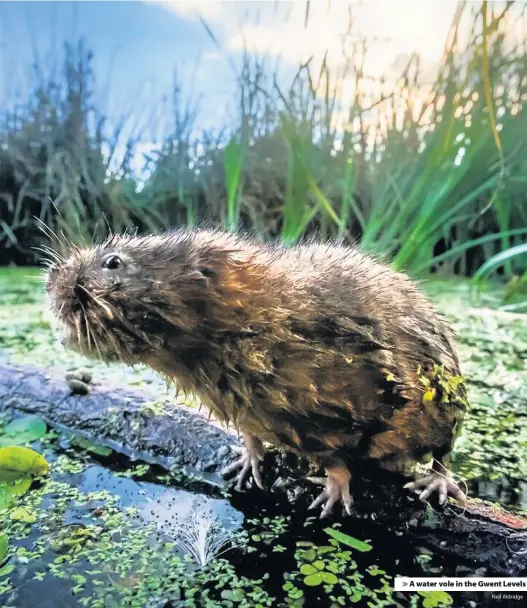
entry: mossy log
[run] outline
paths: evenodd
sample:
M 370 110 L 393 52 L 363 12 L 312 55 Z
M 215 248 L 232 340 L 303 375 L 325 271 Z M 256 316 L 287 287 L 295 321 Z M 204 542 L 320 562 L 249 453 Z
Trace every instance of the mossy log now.
M 90 383 L 88 394 L 73 394 L 65 375 L 32 366 L 0 361 L 0 409 L 11 408 L 40 416 L 51 426 L 63 426 L 131 457 L 157 463 L 168 469 L 174 466 L 205 472 L 216 471 L 232 459 L 231 445 L 238 442 L 237 435 L 229 433 L 208 421 L 206 415 L 182 405 L 175 404 L 171 407 L 166 406 L 163 414 L 154 414 L 149 405 L 161 396 L 150 389 L 134 390 L 102 385 L 96 382 Z
M 152 389 L 132 390 L 92 384 L 87 395 L 72 395 L 64 376 L 35 367 L 2 361 L 0 365 L 0 411 L 8 408 L 39 415 L 50 425 L 67 428 L 134 458 L 138 458 L 164 466 L 202 473 L 207 482 L 222 483 L 217 472 L 234 458 L 229 447 L 238 441 L 237 435 L 208 420 L 206 414 L 177 403 L 160 415 L 144 405 L 156 399 Z M 356 502 L 356 517 L 375 521 L 375 525 L 384 526 L 411 536 L 415 542 L 466 563 L 470 569 L 484 568 L 486 575 L 527 576 L 527 517 L 509 512 L 493 504 L 472 499 L 464 511 L 450 504 L 446 509 L 431 510 L 401 489 L 404 481 L 393 476 L 380 479 L 374 475 L 364 479 L 355 491 L 360 497 Z M 290 502 L 295 502 L 298 510 L 303 509 L 318 489 L 301 477 L 307 474 L 306 464 L 288 455 L 275 454 L 269 453 L 264 462 L 264 478 L 270 485 L 275 481 L 273 492 L 263 493 L 257 489 L 234 499 L 235 504 L 247 500 L 283 500 L 284 509 L 291 509 Z

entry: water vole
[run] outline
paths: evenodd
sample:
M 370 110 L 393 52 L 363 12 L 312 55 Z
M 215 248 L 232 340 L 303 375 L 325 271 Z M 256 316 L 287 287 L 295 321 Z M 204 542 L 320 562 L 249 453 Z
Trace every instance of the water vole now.
M 91 357 L 131 364 L 144 363 L 196 395 L 221 420 L 236 425 L 243 434 L 247 452 L 230 469 L 239 469 L 238 486 L 252 473 L 255 483 L 262 485 L 258 467 L 263 441 L 299 453 L 327 469 L 326 488 L 313 505 L 324 504 L 324 516 L 340 500 L 349 512 L 351 474 L 361 472 L 361 461 L 373 461 L 386 470 L 409 474 L 418 462 L 435 459 L 431 474 L 410 485 L 425 499 L 437 490 L 442 503 L 449 494 L 462 501 L 465 496 L 447 474 L 448 460 L 467 402 L 450 328 L 412 281 L 354 248 L 333 244 L 310 243 L 291 248 L 260 244 L 247 237 L 213 230 L 192 229 L 147 236 L 117 235 L 91 248 L 72 247 L 65 257 L 57 256 L 48 273 L 46 286 L 51 308 L 64 329 L 64 345 Z

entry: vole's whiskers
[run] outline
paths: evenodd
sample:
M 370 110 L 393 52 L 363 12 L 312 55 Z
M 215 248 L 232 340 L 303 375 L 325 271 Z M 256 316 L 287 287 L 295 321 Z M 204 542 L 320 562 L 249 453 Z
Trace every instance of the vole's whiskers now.
M 79 316 L 75 316 L 75 325 L 77 336 L 77 341 L 80 346 L 82 344 L 81 327 L 81 320 Z
M 81 303 L 86 330 L 86 334 L 88 349 L 91 353 L 92 349 L 92 342 L 98 354 L 100 359 L 103 360 L 102 354 L 97 339 L 90 322 L 89 315 L 84 305 Z M 79 287 L 91 298 L 98 302 L 98 298 L 93 295 L 86 287 L 80 285 Z M 95 317 L 98 322 L 98 319 L 95 315 Z
M 123 362 L 122 351 L 117 341 L 110 331 L 104 326 L 95 310 L 92 310 L 91 313 L 98 330 L 102 330 L 106 338 L 111 344 L 113 348 L 113 351 L 121 362 Z M 91 293 L 89 294 L 107 313 L 107 307 L 104 301 L 100 298 Z M 103 360 L 96 336 L 96 332 L 92 330 L 92 335 L 100 358 Z
M 117 356 L 120 361 L 123 362 L 122 351 L 119 345 L 112 334 L 103 326 L 105 325 L 100 324 L 100 326 L 103 330 L 106 336 L 111 343 L 113 348 L 113 351 Z
M 83 286 L 82 288 L 88 296 L 96 302 L 105 312 L 111 320 L 114 316 L 113 312 L 110 307 L 101 297 L 96 295 Z
M 86 339 L 88 347 L 88 351 L 91 351 L 91 339 L 87 317 L 86 310 L 83 304 L 81 302 L 80 305 L 83 313 L 82 316 L 77 316 L 76 319 L 76 325 L 78 319 L 79 323 L 79 330 L 82 324 L 82 320 L 84 320 L 84 324 L 86 329 Z M 79 332 L 78 330 L 78 334 L 79 336 Z M 80 340 L 79 338 L 79 342 L 80 344 Z
M 86 338 L 88 347 L 88 351 L 91 352 L 92 348 L 91 347 L 91 333 L 87 316 L 86 310 L 82 304 L 81 305 L 86 331 Z
M 51 240 L 62 246 L 66 245 L 66 241 L 63 242 L 54 230 L 48 225 L 40 218 L 35 218 L 38 228 Z
M 111 344 L 114 352 L 119 360 L 123 363 L 122 353 L 121 349 L 115 338 L 112 334 L 104 325 L 96 314 L 93 314 L 98 327 L 104 334 L 107 339 Z
M 113 351 L 121 362 L 122 360 L 122 351 L 113 335 L 107 329 L 101 321 L 95 309 L 90 306 L 89 314 L 81 303 L 86 328 L 88 348 L 91 352 L 92 348 L 92 342 L 101 360 L 104 360 L 99 342 L 96 336 L 96 332 L 93 328 L 94 321 L 98 330 L 102 330 L 109 341 L 112 345 Z M 98 307 L 102 309 L 109 318 L 114 318 L 115 315 L 111 307 L 101 296 L 97 295 L 83 285 L 77 285 Z
M 40 274 L 40 278 L 45 281 L 46 279 L 47 272 L 53 268 L 56 268 L 57 265 L 56 262 L 48 258 L 45 258 L 41 259 L 41 264 L 43 272 Z
M 100 348 L 99 343 L 96 337 L 96 332 L 95 332 L 92 330 L 91 329 L 92 337 L 93 341 L 98 354 L 100 360 L 104 360 Z
M 42 249 L 50 253 L 52 253 L 59 258 L 64 261 L 65 259 L 61 252 L 54 248 L 44 244 L 43 246 L 42 244 Z
M 65 261 L 64 257 L 58 252 L 44 245 L 40 247 L 31 247 L 35 250 L 44 253 L 46 257 L 43 259 L 46 261 L 53 260 L 54 263 L 63 264 Z

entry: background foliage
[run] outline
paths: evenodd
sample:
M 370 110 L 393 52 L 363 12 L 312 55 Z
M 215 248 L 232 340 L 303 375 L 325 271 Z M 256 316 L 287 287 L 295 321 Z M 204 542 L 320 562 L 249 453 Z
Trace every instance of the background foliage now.
M 383 79 L 372 83 L 363 70 L 367 41 L 357 36 L 351 24 L 342 46 L 347 61 L 341 72 L 332 73 L 326 61 L 316 71 L 308 60 L 285 86 L 262 57 L 246 52 L 238 74 L 236 96 L 237 117 L 218 134 L 198 131 L 199 117 L 195 105 L 187 102 L 177 82 L 172 95 L 172 126 L 161 145 L 146 158 L 146 175 L 135 175 L 131 168 L 142 138 L 130 128 L 127 116 L 114 126 L 92 102 L 97 86 L 92 73 L 92 55 L 81 40 L 68 45 L 52 71 L 35 64 L 30 98 L 0 112 L 0 263 L 36 263 L 39 254 L 33 248 L 45 239 L 33 220 L 35 216 L 74 241 L 89 240 L 109 227 L 118 232 L 133 223 L 146 231 L 184 224 L 193 225 L 210 218 L 228 227 L 254 228 L 262 238 L 279 237 L 290 245 L 307 233 L 360 241 L 367 249 L 391 256 L 396 266 L 417 274 L 433 271 L 466 274 L 500 272 L 517 283 L 525 280 L 527 219 L 525 187 L 527 180 L 527 49 L 525 37 L 509 35 L 511 2 L 492 7 L 485 2 L 460 3 L 445 45 L 441 68 L 434 83 L 423 83 L 419 55 L 412 56 L 395 85 Z M 356 83 L 351 97 L 341 95 L 343 81 Z M 461 35 L 461 24 L 470 24 L 469 36 Z

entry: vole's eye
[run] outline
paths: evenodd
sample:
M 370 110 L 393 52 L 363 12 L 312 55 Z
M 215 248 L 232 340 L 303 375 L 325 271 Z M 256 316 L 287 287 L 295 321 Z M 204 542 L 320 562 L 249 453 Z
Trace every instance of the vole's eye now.
M 118 268 L 122 265 L 122 261 L 121 260 L 118 256 L 112 255 L 106 258 L 103 262 L 102 267 L 108 269 L 113 270 Z

